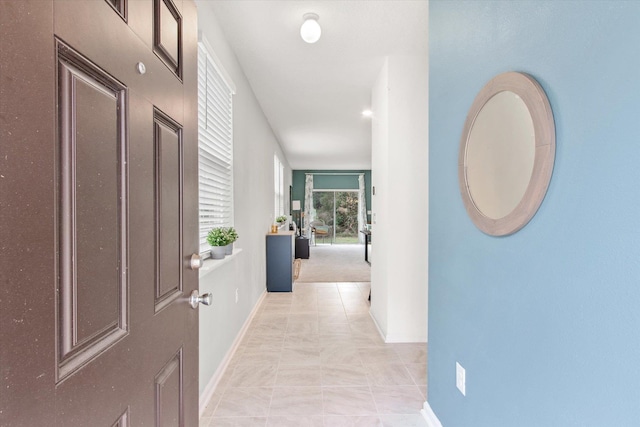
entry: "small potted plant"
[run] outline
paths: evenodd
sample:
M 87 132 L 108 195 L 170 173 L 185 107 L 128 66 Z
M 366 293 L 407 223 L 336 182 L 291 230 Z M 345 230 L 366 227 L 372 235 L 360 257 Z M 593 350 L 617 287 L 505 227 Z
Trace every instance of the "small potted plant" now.
M 280 225 L 284 224 L 286 222 L 287 218 L 287 217 L 283 215 L 276 217 L 276 222 Z
M 229 227 L 225 229 L 227 230 L 226 231 L 229 243 L 225 246 L 226 250 L 226 255 L 231 255 L 233 252 L 233 248 L 234 242 L 238 239 L 238 235 L 234 227 Z
M 210 230 L 207 236 L 207 241 L 212 248 L 211 253 L 211 259 L 223 259 L 226 254 L 226 246 L 230 243 L 229 239 L 229 235 L 225 227 L 217 227 Z

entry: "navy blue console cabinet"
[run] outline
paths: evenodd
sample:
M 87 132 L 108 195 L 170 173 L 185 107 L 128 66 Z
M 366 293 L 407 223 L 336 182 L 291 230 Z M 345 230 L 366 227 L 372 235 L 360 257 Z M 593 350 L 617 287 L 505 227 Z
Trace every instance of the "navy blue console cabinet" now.
M 294 235 L 294 231 L 282 231 L 282 232 L 266 235 L 266 243 L 267 291 L 272 292 L 292 292 L 293 288 Z

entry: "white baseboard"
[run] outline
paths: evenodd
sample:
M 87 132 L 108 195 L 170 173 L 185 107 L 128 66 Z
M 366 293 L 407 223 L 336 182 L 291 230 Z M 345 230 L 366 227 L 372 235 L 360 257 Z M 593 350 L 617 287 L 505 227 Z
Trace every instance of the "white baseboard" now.
M 426 337 L 422 335 L 412 335 L 392 334 L 388 334 L 385 340 L 386 343 L 427 343 Z
M 386 337 L 375 318 L 371 312 L 371 310 L 369 310 L 369 314 L 375 326 L 384 342 L 386 342 Z
M 428 402 L 424 401 L 423 409 L 420 412 L 426 421 L 427 427 L 442 427 L 441 423 L 431 408 Z
M 199 417 L 202 417 L 203 413 L 210 401 L 219 383 L 219 382 L 243 339 L 257 311 L 267 294 L 266 289 L 260 297 L 254 306 L 252 312 L 250 313 L 227 353 L 221 362 L 216 371 L 207 384 L 199 399 Z
M 369 311 L 370 316 L 373 322 L 381 337 L 385 343 L 427 343 L 427 337 L 422 335 L 393 335 L 391 334 L 385 335 L 372 313 Z

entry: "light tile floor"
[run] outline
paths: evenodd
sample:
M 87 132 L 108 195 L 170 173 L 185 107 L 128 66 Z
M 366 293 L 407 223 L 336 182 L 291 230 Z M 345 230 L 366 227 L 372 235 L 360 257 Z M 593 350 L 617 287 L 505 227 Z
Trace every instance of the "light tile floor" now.
M 369 314 L 369 283 L 296 283 L 293 293 L 269 293 L 259 308 L 242 342 L 230 363 L 200 421 L 200 427 L 238 426 L 283 427 L 330 427 L 355 426 L 410 427 L 427 425 L 419 412 L 426 398 L 427 344 L 384 344 Z

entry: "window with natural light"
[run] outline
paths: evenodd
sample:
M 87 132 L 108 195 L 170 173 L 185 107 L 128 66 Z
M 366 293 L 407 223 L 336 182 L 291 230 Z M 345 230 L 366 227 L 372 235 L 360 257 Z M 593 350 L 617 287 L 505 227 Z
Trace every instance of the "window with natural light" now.
M 234 225 L 233 187 L 233 153 L 232 110 L 233 84 L 227 82 L 221 69 L 216 63 L 215 56 L 206 41 L 200 41 L 198 48 L 198 129 L 199 151 L 199 194 L 200 254 L 206 254 L 209 249 L 206 239 L 208 232 L 214 227 L 229 227 Z
M 284 204 L 285 200 L 284 191 L 284 168 L 277 155 L 274 154 L 274 221 L 277 217 L 285 214 L 285 208 Z

